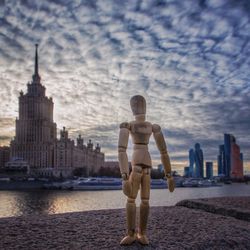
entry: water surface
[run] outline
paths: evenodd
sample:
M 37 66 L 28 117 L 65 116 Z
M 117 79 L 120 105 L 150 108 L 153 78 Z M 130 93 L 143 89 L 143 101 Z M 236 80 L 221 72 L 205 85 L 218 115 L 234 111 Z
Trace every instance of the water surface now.
M 35 190 L 31 191 L 0 191 L 0 217 L 20 216 L 34 214 L 52 214 L 70 212 L 106 209 L 123 208 L 125 207 L 126 197 L 123 195 L 121 190 L 107 191 L 69 191 L 47 190 Z M 250 196 L 250 185 L 242 184 L 234 184 L 230 185 L 225 185 L 221 187 L 199 188 L 179 188 L 175 189 L 174 193 L 171 193 L 166 189 L 151 190 L 150 205 L 153 206 L 170 206 L 174 205 L 179 201 L 185 199 L 205 198 L 210 197 L 235 196 Z M 139 194 L 136 202 L 139 204 Z

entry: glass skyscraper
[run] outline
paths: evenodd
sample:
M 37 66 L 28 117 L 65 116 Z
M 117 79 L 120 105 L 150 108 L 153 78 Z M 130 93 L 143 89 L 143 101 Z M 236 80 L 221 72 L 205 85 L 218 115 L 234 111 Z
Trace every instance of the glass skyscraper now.
M 195 153 L 194 151 L 195 157 L 195 176 L 198 178 L 204 178 L 204 167 L 203 152 L 201 148 L 199 143 L 196 143 L 195 146 Z
M 236 144 L 236 140 L 234 136 L 230 134 L 224 134 L 224 145 L 220 145 L 219 147 L 218 164 L 218 174 L 222 174 L 229 178 L 231 177 L 236 178 L 243 178 L 243 155 L 240 151 L 240 147 Z
M 213 176 L 213 162 L 206 162 L 206 178 L 211 179 Z
M 188 173 L 189 177 L 194 177 L 194 172 L 195 156 L 194 149 L 190 149 L 189 152 L 189 175 Z
M 224 173 L 226 177 L 230 177 L 231 169 L 231 144 L 236 141 L 235 140 L 234 136 L 230 134 L 224 134 L 224 150 L 225 158 Z
M 224 145 L 220 145 L 219 148 L 218 163 L 218 175 L 223 175 L 225 172 L 225 152 Z

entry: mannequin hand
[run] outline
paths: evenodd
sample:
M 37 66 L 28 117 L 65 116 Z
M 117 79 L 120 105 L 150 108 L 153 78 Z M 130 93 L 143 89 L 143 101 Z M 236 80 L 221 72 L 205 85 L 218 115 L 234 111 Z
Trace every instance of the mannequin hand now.
M 132 188 L 131 184 L 129 180 L 123 180 L 122 182 L 122 186 L 123 192 L 126 196 L 130 196 L 131 192 L 132 192 Z
M 168 184 L 168 188 L 170 192 L 173 192 L 175 188 L 175 182 L 172 176 L 170 177 L 168 177 L 167 180 Z

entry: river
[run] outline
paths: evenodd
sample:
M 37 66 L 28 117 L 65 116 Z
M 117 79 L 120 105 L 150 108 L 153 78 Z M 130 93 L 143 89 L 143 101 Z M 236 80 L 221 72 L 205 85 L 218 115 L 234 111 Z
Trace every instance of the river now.
M 125 206 L 126 199 L 121 190 L 109 191 L 70 191 L 48 190 L 31 190 L 27 191 L 0 191 L 0 217 L 7 217 L 20 216 L 34 214 L 51 214 L 83 211 L 105 209 L 124 208 Z M 250 196 L 250 185 L 242 184 L 233 184 L 231 185 L 225 185 L 220 187 L 198 188 L 176 188 L 174 193 L 169 193 L 167 189 L 151 190 L 150 205 L 153 206 L 170 206 L 174 205 L 179 201 L 185 199 L 231 196 Z M 139 198 L 137 198 L 137 204 L 139 204 Z

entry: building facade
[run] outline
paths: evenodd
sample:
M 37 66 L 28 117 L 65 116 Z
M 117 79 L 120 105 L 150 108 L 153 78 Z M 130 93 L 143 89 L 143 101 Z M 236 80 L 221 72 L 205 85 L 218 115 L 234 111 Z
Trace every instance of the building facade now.
M 224 145 L 220 145 L 219 148 L 219 154 L 217 158 L 218 169 L 218 173 L 219 177 L 220 175 L 224 175 L 225 171 L 226 173 L 225 166 L 225 152 Z
M 182 176 L 187 177 L 191 177 L 190 175 L 191 173 L 190 172 L 190 168 L 191 167 L 187 166 L 185 167 L 184 168 L 184 175 Z
M 189 177 L 193 177 L 195 176 L 194 173 L 195 155 L 195 153 L 193 149 L 190 149 L 189 152 L 189 175 L 188 173 Z
M 200 178 L 204 178 L 204 165 L 203 152 L 201 148 L 199 143 L 196 143 L 195 146 L 194 154 L 195 158 L 194 156 L 195 164 L 195 177 Z
M 243 178 L 243 155 L 240 151 L 240 147 L 236 144 L 236 140 L 234 136 L 230 134 L 224 134 L 224 145 L 220 145 L 219 149 L 218 162 L 218 174 L 223 175 L 229 178 L 231 177 L 234 178 L 239 179 Z
M 184 176 L 189 177 L 204 178 L 204 165 L 203 152 L 201 148 L 199 143 L 196 143 L 194 149 L 192 147 L 189 151 L 189 166 L 185 167 L 184 168 Z M 188 170 L 188 174 L 187 172 Z
M 210 179 L 213 178 L 213 162 L 206 162 L 206 178 Z
M 0 146 L 0 168 L 4 168 L 7 162 L 9 161 L 10 157 L 10 147 L 6 146 L 2 146 L 1 148 Z
M 72 175 L 74 169 L 84 167 L 88 168 L 88 174 L 104 165 L 104 154 L 101 153 L 99 144 L 94 150 L 92 145 L 84 146 L 82 137 L 78 138 L 77 145 L 68 137 L 68 133 L 65 128 L 61 131 L 60 138 L 57 140 L 57 128 L 56 124 L 53 120 L 53 110 L 54 106 L 53 99 L 46 96 L 46 89 L 41 83 L 38 67 L 38 57 L 37 46 L 36 44 L 35 59 L 35 65 L 33 77 L 31 82 L 27 84 L 27 92 L 25 95 L 21 90 L 19 98 L 19 116 L 16 120 L 16 134 L 10 145 L 11 158 L 18 157 L 27 161 L 30 165 L 31 173 L 41 175 L 49 176 L 66 177 Z

